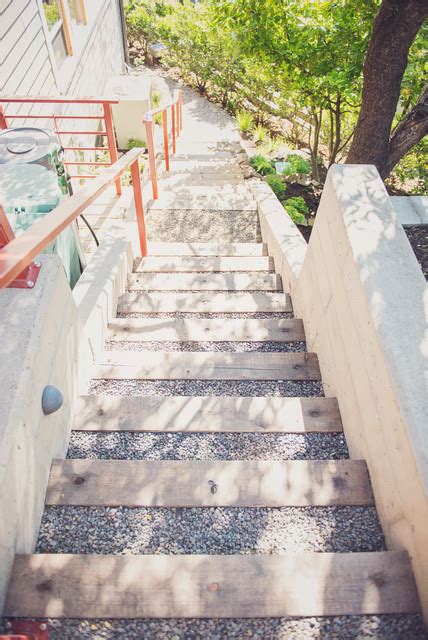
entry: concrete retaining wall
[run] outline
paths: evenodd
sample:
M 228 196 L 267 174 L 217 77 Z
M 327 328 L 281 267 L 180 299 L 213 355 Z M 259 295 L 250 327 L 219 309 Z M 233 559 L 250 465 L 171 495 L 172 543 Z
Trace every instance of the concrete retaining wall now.
M 428 516 L 428 428 L 426 374 L 428 367 L 427 313 L 428 291 L 425 280 L 382 182 L 374 167 L 362 165 L 336 165 L 329 170 L 311 239 L 305 251 L 299 232 L 285 213 L 281 222 L 278 206 L 266 209 L 259 195 L 262 234 L 291 292 L 296 316 L 303 318 L 309 350 L 318 352 L 326 395 L 337 396 L 351 457 L 365 459 L 368 465 L 379 514 L 389 549 L 406 548 L 410 555 L 425 615 L 428 619 L 428 547 L 426 543 Z
M 76 398 L 85 389 L 95 354 L 102 348 L 108 320 L 115 314 L 118 297 L 125 291 L 128 272 L 131 270 L 133 257 L 130 244 L 126 239 L 109 237 L 97 250 L 75 289 L 71 293 L 62 265 L 56 256 L 40 256 L 43 264 L 38 281 L 33 289 L 6 289 L 0 291 L 0 377 L 1 383 L 0 426 L 0 613 L 3 605 L 14 554 L 33 552 L 43 511 L 46 488 L 52 460 L 65 457 L 73 419 L 73 411 Z M 58 411 L 48 416 L 43 415 L 41 404 L 43 388 L 49 384 L 58 387 L 64 395 L 64 404 Z

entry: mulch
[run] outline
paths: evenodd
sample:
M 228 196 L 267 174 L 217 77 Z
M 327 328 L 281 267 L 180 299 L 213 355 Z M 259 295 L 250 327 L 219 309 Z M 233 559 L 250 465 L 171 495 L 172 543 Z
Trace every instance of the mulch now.
M 404 229 L 423 273 L 426 279 L 428 280 L 428 225 L 416 225 L 414 226 L 405 226 Z

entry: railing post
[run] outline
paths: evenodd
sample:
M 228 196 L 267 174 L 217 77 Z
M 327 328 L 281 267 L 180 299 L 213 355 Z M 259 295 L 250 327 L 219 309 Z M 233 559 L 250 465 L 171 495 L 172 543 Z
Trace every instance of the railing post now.
M 155 153 L 154 149 L 153 128 L 153 121 L 151 115 L 149 119 L 145 119 L 144 122 L 146 129 L 147 144 L 149 160 L 149 166 L 152 189 L 153 198 L 154 200 L 158 199 L 158 189 L 156 171 Z
M 163 130 L 164 146 L 165 164 L 165 168 L 167 172 L 168 172 L 170 168 L 169 157 L 169 147 L 168 134 L 167 113 L 167 109 L 163 109 L 165 110 L 162 112 Z
M 0 129 L 4 129 L 8 128 L 7 120 L 2 107 L 0 105 Z
M 103 102 L 103 117 L 104 119 L 110 156 L 110 161 L 112 165 L 118 160 L 118 155 L 115 136 L 114 132 L 112 114 L 111 108 L 111 104 L 107 102 Z M 121 195 L 122 191 L 120 178 L 119 176 L 115 182 L 117 195 Z
M 147 241 L 145 221 L 141 181 L 138 158 L 136 159 L 131 166 L 131 174 L 133 189 L 138 229 L 141 254 L 142 258 L 147 255 Z
M 183 94 L 182 90 L 179 90 L 179 127 L 181 132 L 183 125 L 182 109 L 183 101 Z
M 172 125 L 172 144 L 173 152 L 175 155 L 176 151 L 176 126 L 175 111 L 175 107 L 174 103 L 171 107 Z

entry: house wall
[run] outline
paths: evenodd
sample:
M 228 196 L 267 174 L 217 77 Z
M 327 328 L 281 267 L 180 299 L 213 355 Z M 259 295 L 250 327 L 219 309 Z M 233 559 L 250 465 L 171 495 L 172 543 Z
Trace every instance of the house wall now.
M 4 95 L 48 95 L 65 94 L 77 96 L 100 96 L 108 78 L 124 72 L 124 57 L 119 6 L 118 0 L 87 0 L 88 12 L 88 25 L 80 30 L 74 41 L 72 36 L 73 54 L 58 65 L 53 54 L 48 30 L 44 20 L 41 0 L 0 0 L 0 22 L 2 34 L 1 53 L 2 66 L 0 91 Z M 36 106 L 32 112 L 39 113 L 41 107 Z M 18 121 L 13 124 L 18 127 Z

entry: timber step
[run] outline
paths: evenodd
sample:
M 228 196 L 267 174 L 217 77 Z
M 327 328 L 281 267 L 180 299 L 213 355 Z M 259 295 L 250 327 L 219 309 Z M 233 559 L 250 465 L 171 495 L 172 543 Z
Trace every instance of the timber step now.
M 289 553 L 273 556 L 235 555 L 224 556 L 210 555 L 173 556 L 151 555 L 121 555 L 115 556 L 54 554 L 16 555 L 4 611 L 4 616 L 44 618 L 56 617 L 77 618 L 235 618 L 413 613 L 419 611 L 418 598 L 408 554 L 402 551 L 361 553 Z
M 267 245 L 263 243 L 199 243 L 161 242 L 148 242 L 148 255 L 153 256 L 244 256 L 268 256 Z
M 273 271 L 274 263 L 272 258 L 268 256 L 176 256 L 148 256 L 139 260 L 135 265 L 135 272 L 139 273 L 158 272 L 257 272 Z
M 105 379 L 172 380 L 284 380 L 317 381 L 321 379 L 317 355 L 313 353 L 299 352 L 185 352 L 121 351 L 105 351 L 99 355 L 92 374 L 94 379 Z
M 224 319 L 180 318 L 173 318 L 169 320 L 153 318 L 118 318 L 109 323 L 107 337 L 109 341 L 139 342 L 156 341 L 188 342 L 209 341 L 214 342 L 235 341 L 252 341 L 293 342 L 306 340 L 302 320 L 285 318 L 265 319 L 240 319 L 236 318 L 228 319 L 226 323 Z
M 254 272 L 240 273 L 209 273 L 205 272 L 179 273 L 155 273 L 131 274 L 128 280 L 128 289 L 133 291 L 140 290 L 144 291 L 153 290 L 184 290 L 189 291 L 193 290 L 230 291 L 282 291 L 282 282 L 280 276 L 273 273 Z
M 78 399 L 74 419 L 74 430 L 83 431 L 111 431 L 202 432 L 308 433 L 313 432 L 342 432 L 342 427 L 339 408 L 336 398 L 286 397 L 229 397 L 225 396 L 173 397 L 139 396 L 128 397 L 112 396 L 82 396 Z
M 68 459 L 53 461 L 46 495 L 46 505 L 57 506 L 192 507 L 287 507 L 373 505 L 373 498 L 366 462 L 357 460 L 218 461 L 196 460 L 132 460 Z
M 200 293 L 196 292 L 170 292 L 155 291 L 151 292 L 132 292 L 124 294 L 119 300 L 118 313 L 246 313 L 269 312 L 291 312 L 292 308 L 290 296 L 284 293 L 258 292 L 251 293 L 243 292 L 226 292 L 222 293 L 209 291 Z

